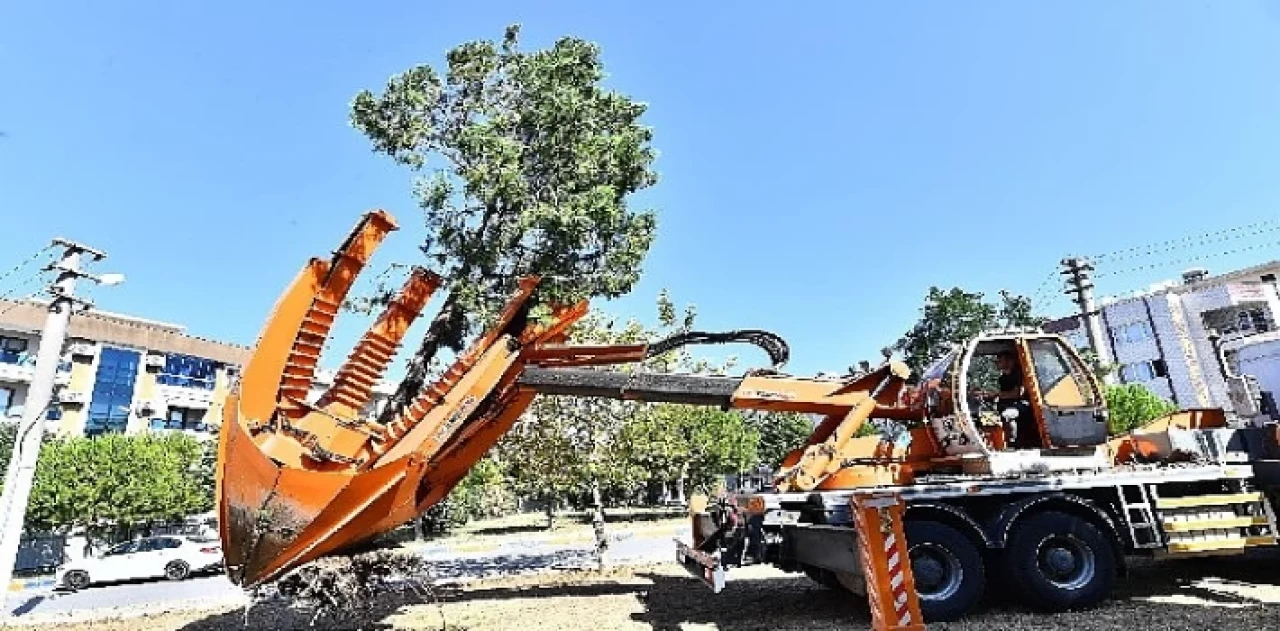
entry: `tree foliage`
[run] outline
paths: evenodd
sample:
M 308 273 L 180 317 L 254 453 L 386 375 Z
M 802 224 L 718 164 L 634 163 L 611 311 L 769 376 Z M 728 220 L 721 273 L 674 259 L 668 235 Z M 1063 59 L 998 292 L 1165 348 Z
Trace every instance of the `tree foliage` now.
M 665 481 L 687 479 L 697 488 L 708 489 L 719 475 L 746 471 L 756 465 L 759 433 L 746 424 L 739 413 L 701 406 L 661 404 L 649 407 L 634 420 L 623 427 L 620 440 L 626 452 L 628 466 L 635 468 L 639 479 Z
M 512 511 L 515 506 L 515 499 L 506 483 L 504 467 L 492 458 L 483 458 L 473 467 L 459 484 L 452 489 L 446 498 L 432 507 L 423 517 L 422 528 L 428 533 L 437 533 L 461 526 L 473 519 L 501 516 Z
M 180 434 L 142 434 L 129 436 L 113 434 L 94 438 L 77 437 L 52 439 L 42 448 L 27 516 L 28 524 L 39 531 L 75 526 L 94 526 L 107 522 L 124 525 L 177 518 L 212 510 L 213 492 L 208 467 L 209 447 L 192 437 Z
M 776 470 L 788 453 L 804 445 L 813 431 L 815 426 L 809 416 L 797 413 L 774 413 L 756 412 L 745 415 L 745 421 L 759 436 L 757 451 L 757 464 Z
M 0 420 L 0 471 L 6 471 L 13 452 L 18 426 L 17 422 L 6 421 Z M 2 490 L 3 482 L 2 476 L 0 479 L 0 490 Z
M 1030 300 L 1025 297 L 1002 291 L 996 303 L 986 301 L 983 293 L 969 292 L 957 286 L 945 291 L 937 287 L 930 287 L 919 320 L 895 343 L 895 348 L 903 352 L 908 366 L 917 374 L 927 369 L 930 363 L 938 359 L 953 345 L 964 342 L 986 330 L 996 328 L 1038 326 L 1045 320 L 1033 314 Z
M 1177 406 L 1152 392 L 1141 384 L 1107 385 L 1106 396 L 1109 414 L 1109 429 L 1112 434 L 1124 433 L 1140 427 L 1160 417 L 1177 411 Z
M 351 124 L 368 137 L 374 149 L 420 174 L 415 190 L 428 232 L 422 250 L 453 291 L 439 316 L 431 325 L 387 414 L 415 394 L 441 344 L 457 350 L 471 325 L 494 314 L 521 275 L 536 274 L 544 278 L 535 299 L 542 303 L 569 304 L 588 297 L 617 297 L 632 290 L 657 228 L 654 213 L 630 209 L 627 197 L 656 183 L 651 130 L 639 122 L 647 106 L 604 86 L 604 67 L 596 43 L 565 36 L 543 51 L 525 52 L 519 49 L 519 26 L 510 26 L 501 41 L 470 41 L 448 51 L 443 72 L 421 64 L 391 78 L 380 93 L 358 92 L 351 107 Z

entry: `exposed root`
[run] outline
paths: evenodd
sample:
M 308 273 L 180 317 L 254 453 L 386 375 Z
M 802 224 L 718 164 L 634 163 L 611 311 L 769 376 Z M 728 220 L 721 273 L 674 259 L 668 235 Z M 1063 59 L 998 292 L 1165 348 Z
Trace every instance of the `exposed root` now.
M 393 609 L 406 600 L 425 602 L 429 599 L 441 612 L 441 629 L 449 629 L 443 610 L 431 587 L 429 580 L 429 565 L 419 555 L 399 550 L 380 549 L 346 556 L 324 557 L 296 569 L 269 586 L 252 593 L 254 603 L 277 600 L 291 609 L 311 612 L 309 625 L 314 626 L 322 619 L 347 620 L 386 615 L 391 611 L 377 611 L 391 605 Z M 248 611 L 246 607 L 246 625 L 248 625 Z

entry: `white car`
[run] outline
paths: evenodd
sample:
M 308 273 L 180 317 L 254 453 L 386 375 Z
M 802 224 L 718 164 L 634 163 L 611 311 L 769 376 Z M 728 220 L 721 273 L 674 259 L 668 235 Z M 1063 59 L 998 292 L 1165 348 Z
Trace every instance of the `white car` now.
M 58 567 L 55 576 L 55 587 L 73 590 L 82 589 L 90 584 L 163 577 L 170 580 L 183 580 L 193 573 L 214 569 L 222 564 L 222 551 L 218 539 L 199 537 L 168 536 L 154 536 L 121 543 L 96 556 L 90 556 L 70 561 Z

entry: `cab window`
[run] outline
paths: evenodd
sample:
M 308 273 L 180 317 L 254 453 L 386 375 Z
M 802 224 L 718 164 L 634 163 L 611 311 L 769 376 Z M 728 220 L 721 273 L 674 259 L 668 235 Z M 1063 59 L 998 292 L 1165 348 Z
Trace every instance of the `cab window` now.
M 1081 366 L 1070 358 L 1063 350 L 1060 344 L 1052 340 L 1041 339 L 1029 341 L 1029 347 L 1043 403 L 1049 407 L 1087 407 L 1097 405 L 1096 397 Z

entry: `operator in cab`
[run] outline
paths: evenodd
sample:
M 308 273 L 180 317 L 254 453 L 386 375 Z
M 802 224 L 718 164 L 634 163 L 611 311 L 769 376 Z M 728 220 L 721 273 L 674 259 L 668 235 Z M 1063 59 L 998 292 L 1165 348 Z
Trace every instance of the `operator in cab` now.
M 1002 351 L 996 355 L 996 365 L 1000 373 L 998 380 L 999 391 L 993 394 L 998 412 L 1003 416 L 1008 409 L 1017 410 L 1017 416 L 1015 420 L 1005 422 L 1006 443 L 1018 449 L 1035 448 L 1038 442 L 1037 431 L 1024 384 L 1024 375 L 1014 351 Z
M 1014 351 L 1005 350 L 998 353 L 995 358 L 996 366 L 1000 373 L 997 381 L 999 390 L 995 392 L 986 391 L 977 393 L 981 398 L 995 401 L 997 412 L 1001 415 L 1005 438 L 1005 444 L 1016 449 L 1034 448 L 1038 446 L 1038 433 L 1024 384 L 1024 375 Z M 1011 420 L 1005 417 L 1006 410 L 1016 410 L 1017 414 L 1016 418 Z

